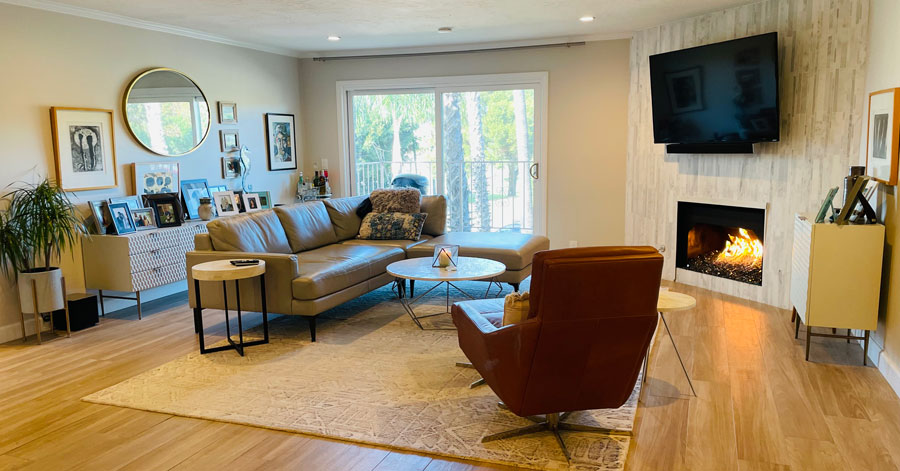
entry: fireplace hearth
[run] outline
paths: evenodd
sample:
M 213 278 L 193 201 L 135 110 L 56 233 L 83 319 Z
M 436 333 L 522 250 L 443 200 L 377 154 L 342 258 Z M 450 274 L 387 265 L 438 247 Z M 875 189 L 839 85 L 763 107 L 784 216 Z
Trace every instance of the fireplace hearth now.
M 762 285 L 764 250 L 763 242 L 765 231 L 765 209 L 687 202 L 678 202 L 676 267 L 709 275 L 733 280 L 754 285 Z

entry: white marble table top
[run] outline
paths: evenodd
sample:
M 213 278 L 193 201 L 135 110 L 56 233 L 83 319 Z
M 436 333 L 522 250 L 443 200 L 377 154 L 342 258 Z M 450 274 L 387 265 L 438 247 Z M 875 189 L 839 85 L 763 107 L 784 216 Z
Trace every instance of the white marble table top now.
M 430 281 L 455 281 L 478 280 L 490 278 L 503 274 L 506 270 L 506 266 L 499 262 L 482 258 L 468 257 L 459 257 L 457 270 L 451 270 L 432 267 L 432 257 L 423 257 L 399 261 L 388 265 L 387 272 L 394 277 L 413 280 Z
M 259 260 L 259 265 L 241 266 L 235 266 L 230 263 L 231 260 L 217 260 L 194 265 L 192 268 L 192 275 L 193 279 L 203 281 L 226 281 L 251 278 L 265 273 L 265 260 Z
M 691 296 L 681 293 L 674 292 L 664 289 L 665 290 L 660 290 L 657 305 L 657 311 L 665 313 L 687 310 L 696 306 L 696 299 Z

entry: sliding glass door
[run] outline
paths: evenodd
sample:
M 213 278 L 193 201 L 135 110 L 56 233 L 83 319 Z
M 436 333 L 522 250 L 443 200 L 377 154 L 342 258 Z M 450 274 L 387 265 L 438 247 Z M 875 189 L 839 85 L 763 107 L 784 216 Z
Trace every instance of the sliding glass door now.
M 538 84 L 491 84 L 460 86 L 438 86 L 427 88 L 358 89 L 347 92 L 345 106 L 347 123 L 346 144 L 351 194 L 366 194 L 375 189 L 389 187 L 393 178 L 403 174 L 421 175 L 428 179 L 428 194 L 444 194 L 448 201 L 448 231 L 509 231 L 527 233 L 542 233 L 541 220 L 543 186 L 540 173 L 542 107 L 537 97 L 542 91 Z

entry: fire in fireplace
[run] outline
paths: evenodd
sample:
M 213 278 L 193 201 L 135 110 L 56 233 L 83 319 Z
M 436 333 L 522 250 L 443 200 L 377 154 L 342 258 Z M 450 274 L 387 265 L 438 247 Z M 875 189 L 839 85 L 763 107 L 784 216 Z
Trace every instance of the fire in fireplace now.
M 684 202 L 679 202 L 677 236 L 676 267 L 756 285 L 762 285 L 762 271 L 764 252 L 763 239 L 764 235 L 765 213 L 762 209 Z

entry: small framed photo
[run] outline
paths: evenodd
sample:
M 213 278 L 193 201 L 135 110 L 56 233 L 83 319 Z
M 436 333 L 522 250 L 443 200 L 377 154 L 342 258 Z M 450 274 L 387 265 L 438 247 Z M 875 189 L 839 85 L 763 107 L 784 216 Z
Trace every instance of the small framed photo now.
M 270 171 L 281 170 L 292 170 L 297 169 L 297 162 L 295 132 L 294 115 L 290 114 L 286 114 L 266 113 L 266 127 L 267 151 Z
M 223 152 L 236 151 L 240 149 L 239 136 L 238 130 L 220 130 L 220 137 L 221 149 Z
M 258 196 L 260 204 L 261 209 L 269 209 L 273 208 L 271 200 L 270 192 L 266 191 L 259 192 L 253 192 Z
M 432 267 L 452 270 L 456 270 L 458 266 L 459 250 L 459 245 L 438 244 L 434 247 Z
M 210 195 L 211 195 L 216 192 L 218 192 L 227 191 L 227 187 L 224 185 L 210 185 L 209 187 Z
M 66 191 L 76 191 L 115 188 L 118 183 L 117 179 L 113 119 L 113 111 L 104 109 L 53 107 L 50 110 L 54 153 L 58 184 Z
M 233 190 L 234 197 L 235 207 L 238 208 L 239 212 L 245 212 L 246 210 L 243 203 L 243 198 L 244 190 Z
M 213 193 L 212 197 L 215 204 L 216 209 L 219 216 L 225 216 L 234 215 L 239 213 L 239 208 L 235 203 L 235 194 L 231 191 L 218 191 Z
M 94 222 L 94 229 L 99 235 L 107 234 L 107 229 L 112 222 L 111 216 L 110 215 L 107 201 L 99 200 L 90 201 L 89 204 Z
M 114 197 L 109 199 L 109 204 L 120 203 L 126 203 L 131 211 L 139 209 L 144 208 L 143 202 L 141 197 L 137 195 L 131 195 L 133 196 Z
M 131 210 L 131 213 L 134 224 L 137 231 L 152 229 L 156 229 L 156 222 L 152 208 L 139 208 L 141 209 Z
M 258 194 L 254 193 L 247 192 L 242 195 L 243 205 L 246 212 L 253 212 L 258 211 L 262 209 L 259 196 Z
M 149 207 L 153 209 L 157 226 L 161 228 L 168 227 L 180 226 L 182 221 L 181 204 L 177 193 L 165 194 L 153 195 L 148 198 Z
M 109 203 L 109 209 L 113 223 L 112 225 L 116 234 L 121 235 L 135 232 L 136 230 L 131 214 L 130 210 L 127 203 Z
M 866 160 L 867 174 L 879 182 L 892 186 L 898 184 L 898 158 L 900 135 L 900 87 L 869 93 L 869 109 Z
M 236 178 L 241 175 L 241 166 L 240 159 L 236 157 L 222 157 L 222 174 L 223 178 L 227 179 Z
M 219 118 L 219 123 L 233 125 L 238 124 L 237 106 L 236 103 L 230 102 L 222 102 L 218 102 Z
M 147 163 L 133 163 L 133 170 L 134 186 L 136 195 L 141 195 L 167 193 L 177 193 L 180 188 L 180 171 L 179 164 L 175 162 L 151 162 Z
M 199 219 L 199 214 L 200 198 L 209 198 L 210 194 L 208 186 L 208 181 L 205 179 L 194 179 L 190 180 L 183 180 L 181 183 L 181 193 L 186 213 L 188 219 Z

